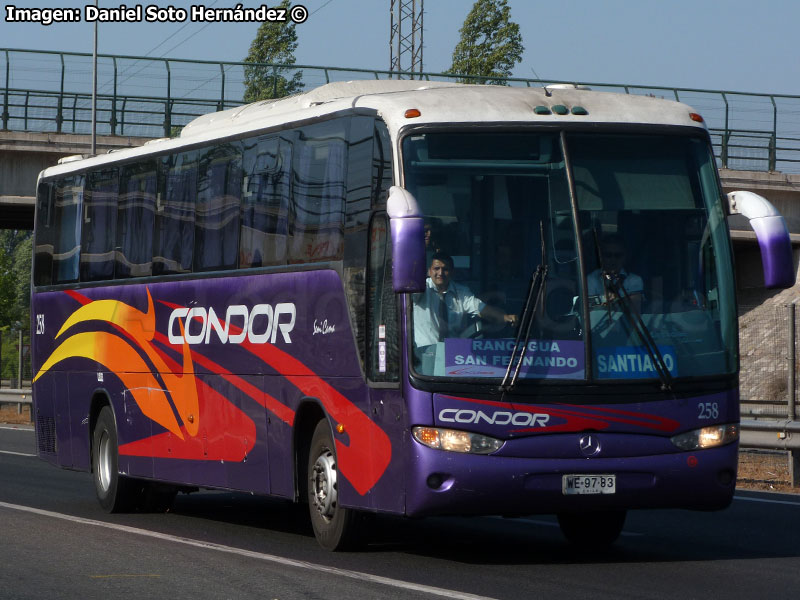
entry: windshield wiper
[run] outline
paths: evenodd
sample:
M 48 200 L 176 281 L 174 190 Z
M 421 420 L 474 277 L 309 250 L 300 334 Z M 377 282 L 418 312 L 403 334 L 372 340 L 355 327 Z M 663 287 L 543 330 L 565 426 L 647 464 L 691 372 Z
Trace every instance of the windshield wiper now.
M 542 242 L 541 254 L 542 260 L 532 275 L 526 296 L 525 304 L 521 315 L 520 322 L 508 366 L 504 377 L 499 388 L 504 394 L 511 391 L 515 386 L 519 376 L 530 338 L 532 325 L 546 288 L 545 284 L 548 271 L 546 248 L 543 224 L 540 220 L 540 234 Z
M 607 290 L 609 287 L 616 297 L 622 312 L 641 340 L 661 381 L 663 391 L 671 390 L 672 384 L 672 376 L 661 353 L 650 332 L 638 311 L 633 305 L 631 298 L 618 273 L 612 273 L 602 270 L 601 277 Z M 609 307 L 611 303 L 606 295 Z

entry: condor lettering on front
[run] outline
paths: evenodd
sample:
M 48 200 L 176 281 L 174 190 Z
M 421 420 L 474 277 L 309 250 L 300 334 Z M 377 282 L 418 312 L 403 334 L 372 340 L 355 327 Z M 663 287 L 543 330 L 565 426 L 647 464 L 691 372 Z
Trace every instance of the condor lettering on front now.
M 508 425 L 538 427 L 545 427 L 549 420 L 550 414 L 522 412 L 496 411 L 488 414 L 480 410 L 462 409 L 445 409 L 439 412 L 439 419 L 443 422 L 466 424 L 475 424 L 483 422 L 492 425 Z
M 241 344 L 246 341 L 256 344 L 270 343 L 275 344 L 279 330 L 282 338 L 287 345 L 291 343 L 290 333 L 294 328 L 296 320 L 296 306 L 292 303 L 277 303 L 274 307 L 269 304 L 258 304 L 250 308 L 244 305 L 234 305 L 227 307 L 224 320 L 221 321 L 213 308 L 198 307 L 174 309 L 170 315 L 168 326 L 168 337 L 171 344 L 180 345 L 185 343 L 192 345 L 211 343 L 213 333 L 221 343 Z M 178 326 L 175 321 L 183 325 Z

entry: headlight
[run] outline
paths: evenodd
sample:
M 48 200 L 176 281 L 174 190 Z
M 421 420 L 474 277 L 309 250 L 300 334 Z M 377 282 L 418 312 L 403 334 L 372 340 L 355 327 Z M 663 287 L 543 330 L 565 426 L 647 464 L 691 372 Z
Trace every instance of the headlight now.
M 479 434 L 456 430 L 417 426 L 412 429 L 413 436 L 419 442 L 431 448 L 463 453 L 489 454 L 498 450 L 504 445 L 504 441 L 487 436 Z
M 739 428 L 738 424 L 723 424 L 719 425 L 710 426 L 680 434 L 671 438 L 672 443 L 680 449 L 688 451 L 712 448 L 728 444 L 733 442 L 739 439 Z

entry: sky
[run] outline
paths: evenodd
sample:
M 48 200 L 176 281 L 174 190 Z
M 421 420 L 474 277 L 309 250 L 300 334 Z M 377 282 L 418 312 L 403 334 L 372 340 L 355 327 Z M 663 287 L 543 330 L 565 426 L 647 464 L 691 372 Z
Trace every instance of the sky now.
M 622 0 L 508 0 L 512 20 L 520 25 L 525 53 L 513 76 L 543 79 L 800 95 L 800 46 L 797 42 L 800 0 Z M 389 70 L 390 0 L 298 0 L 309 12 L 307 20 L 296 27 L 298 35 L 297 64 Z M 172 23 L 99 23 L 99 53 L 108 54 L 228 61 L 244 60 L 259 23 L 190 22 Z M 45 25 L 34 23 L 8 22 L 8 1 L 0 18 L 0 48 L 92 52 L 94 25 L 86 22 Z M 429 0 L 425 3 L 423 65 L 426 72 L 441 72 L 449 68 L 461 26 L 474 0 Z M 90 0 L 11 0 L 15 8 L 81 8 L 94 2 Z M 186 8 L 199 3 L 208 8 L 233 8 L 235 0 L 150 1 L 142 4 Z M 99 0 L 100 8 L 115 8 L 124 3 L 117 0 Z M 242 5 L 255 8 L 263 2 L 243 0 Z M 128 0 L 127 7 L 136 7 L 136 0 Z

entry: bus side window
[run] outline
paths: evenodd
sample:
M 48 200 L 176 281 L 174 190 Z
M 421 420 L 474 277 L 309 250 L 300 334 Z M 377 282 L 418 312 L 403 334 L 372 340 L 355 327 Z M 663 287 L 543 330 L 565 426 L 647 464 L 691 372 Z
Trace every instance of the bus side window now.
M 84 176 L 76 175 L 61 180 L 56 186 L 54 209 L 55 239 L 53 259 L 53 283 L 60 283 L 73 282 L 79 280 L 79 266 L 81 231 L 82 221 L 81 216 L 84 188 Z
M 163 157 L 160 166 L 160 179 L 156 205 L 153 257 L 153 275 L 191 272 L 194 245 L 195 209 L 195 199 L 197 195 L 197 154 L 193 152 Z
M 373 159 L 373 205 L 385 206 L 388 196 L 388 191 L 393 184 L 393 155 L 390 136 L 388 129 L 383 121 L 377 120 L 375 123 L 375 139 Z
M 367 285 L 368 379 L 374 382 L 399 382 L 399 335 L 396 297 L 392 283 L 391 246 L 388 218 L 385 213 L 376 215 L 372 221 L 370 233 L 370 244 Z
M 114 278 L 114 248 L 116 240 L 117 210 L 117 197 L 119 185 L 119 174 L 117 168 L 88 173 L 84 198 L 80 267 L 80 280 L 85 281 L 109 280 Z
M 298 263 L 334 260 L 341 256 L 342 248 L 347 150 L 344 128 L 347 121 L 341 119 L 304 128 L 300 132 L 293 158 L 293 175 L 291 225 L 289 245 L 289 262 Z
M 54 209 L 54 198 L 55 188 L 54 183 L 39 183 L 37 191 L 36 221 L 34 247 L 34 285 L 50 285 L 52 281 L 52 274 L 55 230 Z
M 243 169 L 241 226 L 239 252 L 239 267 L 246 268 L 286 264 L 286 253 L 291 174 L 291 159 L 292 143 L 288 133 L 280 136 L 245 141 L 243 160 Z
M 343 279 L 354 335 L 362 368 L 366 371 L 366 281 L 367 241 L 371 204 L 374 118 L 359 116 L 351 118 L 348 141 L 347 191 L 346 202 Z
M 152 259 L 154 219 L 157 187 L 157 169 L 154 160 L 123 167 L 120 178 L 120 189 L 117 222 L 117 236 L 115 278 L 151 276 L 152 272 Z
M 201 155 L 199 173 L 196 214 L 194 271 L 236 268 L 238 259 L 239 233 L 239 219 L 242 184 L 243 179 L 241 149 L 238 143 L 228 143 L 212 147 Z

